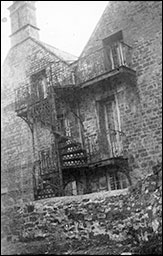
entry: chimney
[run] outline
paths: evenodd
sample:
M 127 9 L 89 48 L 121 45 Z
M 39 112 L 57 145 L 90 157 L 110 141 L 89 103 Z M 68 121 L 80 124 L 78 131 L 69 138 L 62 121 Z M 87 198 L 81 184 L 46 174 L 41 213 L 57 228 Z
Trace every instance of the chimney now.
M 31 37 L 39 40 L 39 29 L 37 28 L 36 19 L 36 13 L 35 2 L 37 1 L 13 1 L 13 4 L 8 8 L 10 12 L 11 24 L 11 36 L 10 34 L 11 40 L 11 47 L 12 47 L 20 43 L 29 37 Z

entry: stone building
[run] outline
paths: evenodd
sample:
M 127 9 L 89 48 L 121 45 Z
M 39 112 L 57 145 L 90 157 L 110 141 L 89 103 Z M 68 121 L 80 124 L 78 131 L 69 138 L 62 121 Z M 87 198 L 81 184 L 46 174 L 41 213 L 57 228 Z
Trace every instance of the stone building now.
M 161 102 L 161 66 L 162 62 L 161 51 L 162 28 L 161 23 L 162 14 L 161 1 L 110 1 L 79 58 L 64 52 L 39 40 L 39 30 L 36 23 L 35 6 L 35 1 L 14 1 L 9 8 L 11 20 L 11 47 L 3 65 L 2 106 L 2 198 L 9 203 L 58 196 L 83 194 L 107 190 L 124 189 L 137 180 L 147 174 L 151 167 L 161 160 L 162 149 L 161 144 Z

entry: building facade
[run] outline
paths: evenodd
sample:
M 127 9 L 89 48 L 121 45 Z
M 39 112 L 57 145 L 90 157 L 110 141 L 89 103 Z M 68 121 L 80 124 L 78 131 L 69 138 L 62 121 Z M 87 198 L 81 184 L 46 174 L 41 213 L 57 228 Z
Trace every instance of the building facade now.
M 162 24 L 161 1 L 110 1 L 89 40 L 79 58 L 71 55 L 44 43 L 39 40 L 39 31 L 37 27 L 35 11 L 35 1 L 14 1 L 9 9 L 11 18 L 11 48 L 5 60 L 3 67 L 2 110 L 2 194 L 4 201 L 11 202 L 23 201 L 58 196 L 83 194 L 108 190 L 123 189 L 129 186 L 137 180 L 144 177 L 158 161 L 161 161 L 162 150 L 161 143 L 162 126 L 161 121 L 161 108 L 162 102 L 161 75 L 162 61 L 161 52 Z

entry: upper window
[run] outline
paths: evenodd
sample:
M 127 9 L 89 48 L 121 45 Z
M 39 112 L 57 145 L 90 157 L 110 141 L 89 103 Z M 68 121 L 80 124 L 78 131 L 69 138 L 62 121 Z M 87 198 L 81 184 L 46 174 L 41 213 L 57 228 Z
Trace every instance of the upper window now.
M 47 81 L 46 77 L 45 70 L 42 71 L 31 76 L 33 77 L 31 77 L 32 83 L 31 88 L 32 96 L 34 96 L 35 100 L 45 99 L 47 96 Z
M 126 46 L 123 42 L 123 36 L 122 31 L 120 31 L 116 33 L 104 39 L 103 38 L 103 43 L 105 55 L 105 65 L 107 70 L 112 70 L 118 68 L 119 66 L 126 65 Z

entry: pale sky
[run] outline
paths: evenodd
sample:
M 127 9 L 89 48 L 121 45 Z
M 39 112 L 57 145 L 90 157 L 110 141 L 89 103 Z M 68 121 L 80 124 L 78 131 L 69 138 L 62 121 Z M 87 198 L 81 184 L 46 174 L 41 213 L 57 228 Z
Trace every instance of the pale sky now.
M 109 1 L 36 1 L 36 9 L 37 25 L 40 30 L 40 40 L 52 45 L 62 50 L 70 53 L 76 56 L 80 55 L 83 49 L 92 33 L 104 10 Z M 4 60 L 10 47 L 10 40 L 9 35 L 11 34 L 10 25 L 10 20 L 8 7 L 12 4 L 12 1 L 1 1 L 1 65 Z M 7 21 L 2 18 L 6 17 Z

